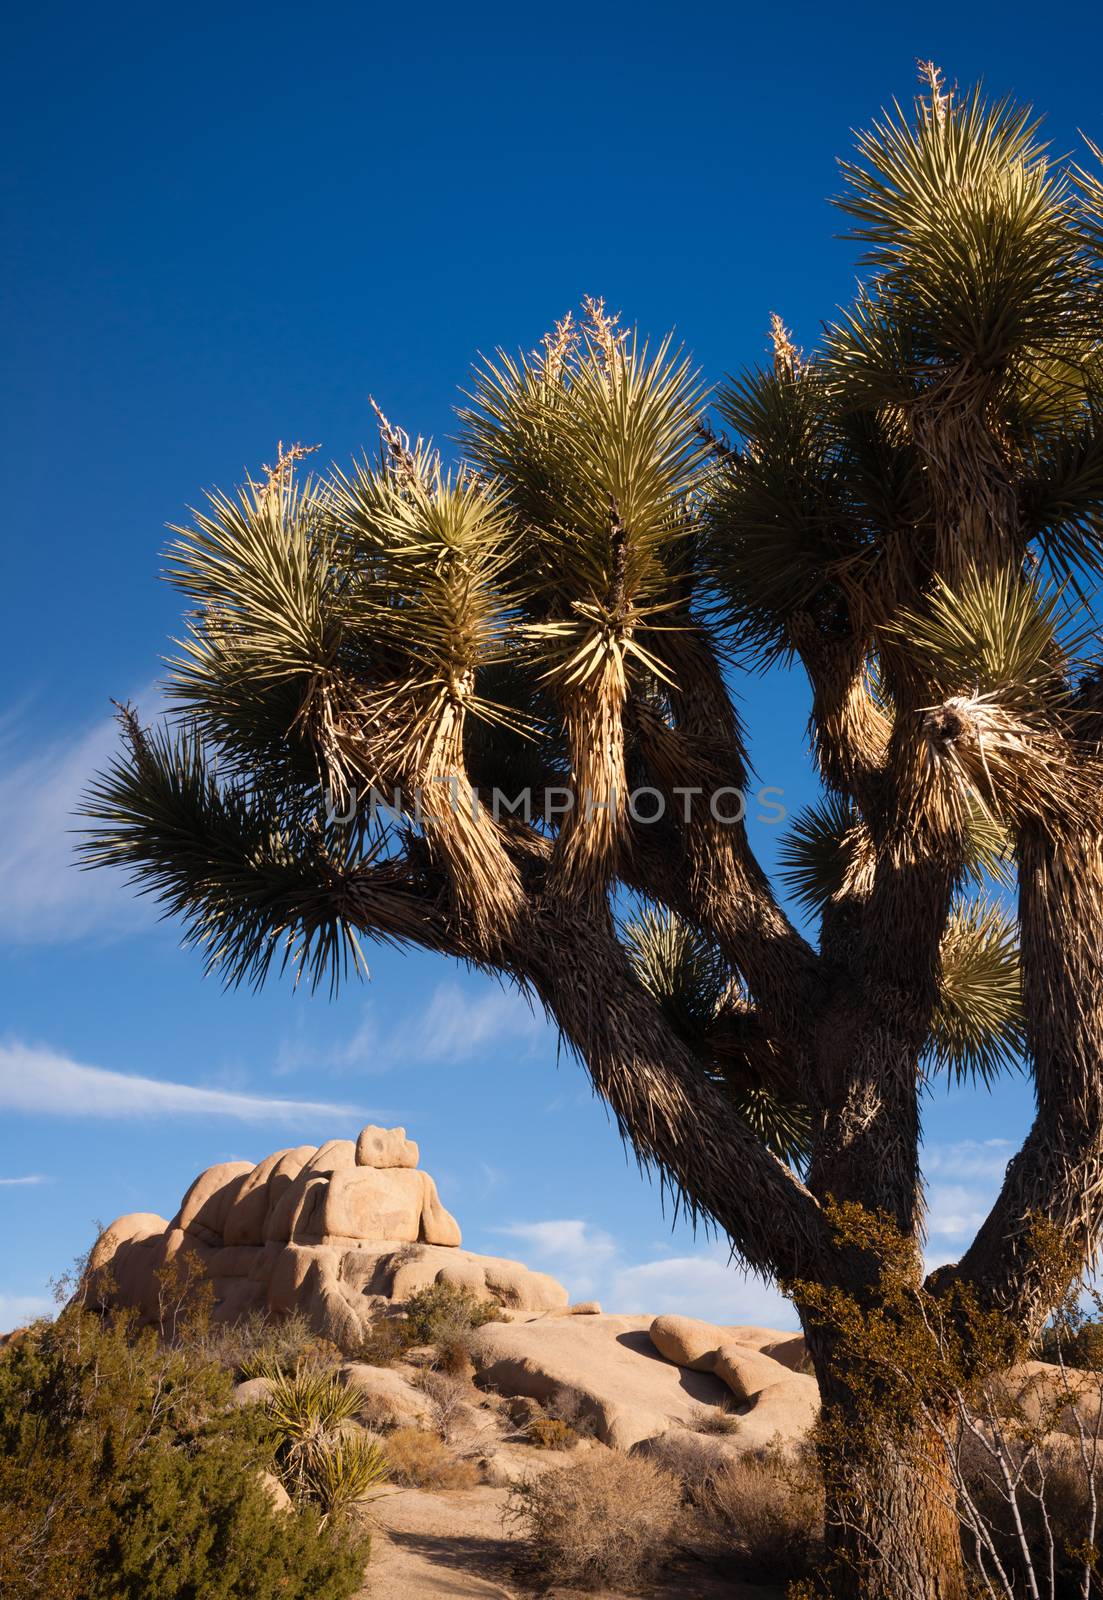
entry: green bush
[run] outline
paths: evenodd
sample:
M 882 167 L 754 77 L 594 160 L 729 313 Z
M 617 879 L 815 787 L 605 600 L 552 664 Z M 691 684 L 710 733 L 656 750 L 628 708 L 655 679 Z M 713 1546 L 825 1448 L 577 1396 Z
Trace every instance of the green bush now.
M 468 1290 L 446 1283 L 435 1283 L 418 1291 L 407 1301 L 405 1331 L 408 1345 L 439 1345 L 460 1333 L 469 1332 L 488 1323 L 503 1320 L 499 1304 L 491 1299 L 480 1300 Z
M 419 1290 L 407 1300 L 405 1317 L 386 1317 L 376 1321 L 353 1354 L 355 1359 L 375 1366 L 389 1366 L 401 1359 L 412 1349 L 422 1346 L 434 1346 L 438 1365 L 457 1375 L 469 1371 L 467 1340 L 475 1329 L 489 1322 L 503 1320 L 500 1306 L 492 1299 L 480 1300 L 468 1290 L 445 1283 L 435 1283 Z
M 317 1509 L 278 1511 L 260 1480 L 271 1459 L 256 1410 L 231 1406 L 231 1374 L 182 1340 L 167 1349 L 152 1330 L 138 1330 L 124 1317 L 109 1321 L 77 1308 L 64 1311 L 55 1323 L 40 1323 L 0 1354 L 0 1593 L 8 1600 L 238 1600 L 346 1600 L 362 1585 L 368 1542 L 325 1520 Z
M 387 1367 L 392 1365 L 404 1355 L 409 1347 L 406 1335 L 406 1323 L 399 1318 L 385 1317 L 374 1322 L 359 1345 L 352 1353 L 352 1359 L 374 1366 Z

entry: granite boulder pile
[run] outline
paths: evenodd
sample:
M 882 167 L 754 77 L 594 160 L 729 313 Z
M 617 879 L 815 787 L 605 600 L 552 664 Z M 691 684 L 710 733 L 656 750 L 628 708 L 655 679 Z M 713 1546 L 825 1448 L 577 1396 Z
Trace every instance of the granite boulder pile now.
M 537 1315 L 566 1307 L 567 1291 L 552 1278 L 516 1262 L 463 1251 L 458 1223 L 442 1204 L 432 1177 L 418 1167 L 419 1150 L 403 1129 L 368 1126 L 357 1137 L 276 1151 L 258 1164 L 234 1162 L 212 1166 L 196 1177 L 171 1221 L 147 1212 L 117 1218 L 100 1236 L 89 1259 L 100 1295 L 110 1304 L 135 1307 L 149 1323 L 163 1321 L 166 1305 L 184 1282 L 206 1276 L 213 1286 L 215 1320 L 233 1322 L 256 1310 L 275 1315 L 302 1312 L 319 1335 L 347 1347 L 354 1346 L 378 1313 L 432 1282 L 446 1282 L 496 1300 L 508 1312 Z

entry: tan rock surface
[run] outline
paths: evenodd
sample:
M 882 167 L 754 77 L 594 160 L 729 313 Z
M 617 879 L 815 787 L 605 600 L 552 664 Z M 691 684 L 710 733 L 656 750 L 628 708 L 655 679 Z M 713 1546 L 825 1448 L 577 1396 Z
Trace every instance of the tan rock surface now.
M 480 1386 L 494 1388 L 504 1395 L 526 1395 L 545 1403 L 559 1388 L 570 1392 L 593 1420 L 600 1440 L 622 1450 L 673 1427 L 691 1423 L 697 1406 L 721 1404 L 728 1392 L 716 1377 L 676 1366 L 663 1359 L 650 1343 L 648 1317 L 599 1314 L 569 1318 L 551 1317 L 506 1324 L 487 1324 L 472 1337 L 472 1353 Z
M 400 1168 L 417 1168 L 419 1160 L 419 1146 L 412 1140 L 408 1139 L 404 1128 L 385 1129 L 375 1125 L 370 1125 L 361 1130 L 355 1145 L 355 1160 L 357 1165 L 379 1169 Z
M 779 1338 L 777 1331 L 748 1326 L 727 1327 L 681 1316 L 666 1315 L 655 1318 L 650 1325 L 650 1337 L 655 1349 L 669 1361 L 699 1372 L 712 1373 L 727 1386 L 736 1402 L 735 1411 L 741 1424 L 735 1438 L 744 1449 L 767 1443 L 776 1434 L 788 1443 L 803 1437 L 815 1421 L 819 1410 L 819 1393 L 816 1378 L 796 1372 L 768 1352 L 782 1351 L 795 1362 L 803 1351 L 803 1340 Z
M 442 1203 L 431 1176 L 417 1168 L 418 1148 L 403 1130 L 368 1126 L 356 1140 L 339 1139 L 277 1151 L 255 1166 L 247 1162 L 220 1163 L 197 1175 L 172 1222 L 148 1212 L 117 1218 L 97 1240 L 91 1259 L 102 1293 L 113 1303 L 137 1307 L 147 1321 L 157 1323 L 162 1311 L 162 1270 L 179 1260 L 209 1276 L 215 1291 L 215 1320 L 233 1322 L 260 1310 L 276 1315 L 302 1312 L 317 1333 L 351 1350 L 357 1346 L 376 1314 L 427 1285 L 440 1281 L 463 1286 L 481 1298 L 492 1297 L 513 1314 L 537 1314 L 567 1306 L 567 1292 L 555 1280 L 512 1261 L 461 1251 L 459 1225 Z

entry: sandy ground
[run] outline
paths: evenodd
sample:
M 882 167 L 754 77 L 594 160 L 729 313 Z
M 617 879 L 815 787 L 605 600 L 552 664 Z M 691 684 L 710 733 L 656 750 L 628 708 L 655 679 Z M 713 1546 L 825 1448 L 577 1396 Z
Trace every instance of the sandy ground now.
M 505 1488 L 482 1486 L 470 1489 L 436 1492 L 413 1489 L 389 1489 L 371 1506 L 375 1530 L 369 1579 L 358 1600 L 528 1600 L 536 1594 L 551 1600 L 602 1600 L 606 1593 L 554 1587 L 535 1587 L 517 1573 L 521 1549 L 515 1533 L 501 1519 L 508 1492 Z M 703 1575 L 689 1560 L 632 1595 L 608 1595 L 608 1600 L 782 1600 L 782 1590 L 742 1584 Z

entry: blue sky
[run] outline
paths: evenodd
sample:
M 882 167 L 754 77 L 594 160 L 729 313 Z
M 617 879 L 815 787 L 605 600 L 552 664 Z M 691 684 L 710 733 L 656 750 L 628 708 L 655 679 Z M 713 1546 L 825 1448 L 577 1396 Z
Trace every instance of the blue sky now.
M 5 32 L 4 440 L 7 447 L 4 632 L 7 665 L 0 714 L 0 1328 L 44 1303 L 46 1281 L 89 1243 L 94 1221 L 139 1208 L 171 1215 L 193 1173 L 212 1162 L 354 1131 L 364 1120 L 406 1122 L 473 1248 L 521 1257 L 617 1310 L 679 1309 L 724 1320 L 791 1321 L 770 1291 L 727 1269 L 723 1247 L 671 1225 L 574 1065 L 518 999 L 433 957 L 376 951 L 371 984 L 330 1001 L 282 988 L 226 995 L 119 881 L 71 868 L 68 830 L 79 789 L 111 749 L 110 696 L 155 708 L 159 656 L 179 624 L 179 598 L 157 578 L 164 531 L 208 485 L 228 486 L 272 458 L 277 439 L 319 443 L 338 462 L 372 439 L 368 392 L 403 426 L 448 440 L 456 392 L 478 350 L 533 345 L 556 318 L 591 292 L 656 334 L 674 326 L 712 379 L 762 356 L 769 313 L 778 310 L 804 346 L 854 285 L 854 258 L 825 199 L 837 187 L 834 159 L 886 98 L 911 96 L 917 55 L 1044 108 L 1058 149 L 1075 147 L 1078 127 L 1101 137 L 1095 7 L 1064 5 L 1059 29 L 1039 30 L 1036 8 L 988 4 L 923 6 L 451 6 L 428 1 L 417 8 L 369 5 L 22 8 Z M 933 1257 L 956 1255 L 1030 1115 L 1027 1089 L 1013 1082 L 994 1099 L 939 1089 L 926 1107 Z M 783 788 L 790 811 L 810 795 L 802 686 L 779 676 L 739 683 L 760 781 Z M 755 840 L 770 859 L 780 830 L 758 826 Z

